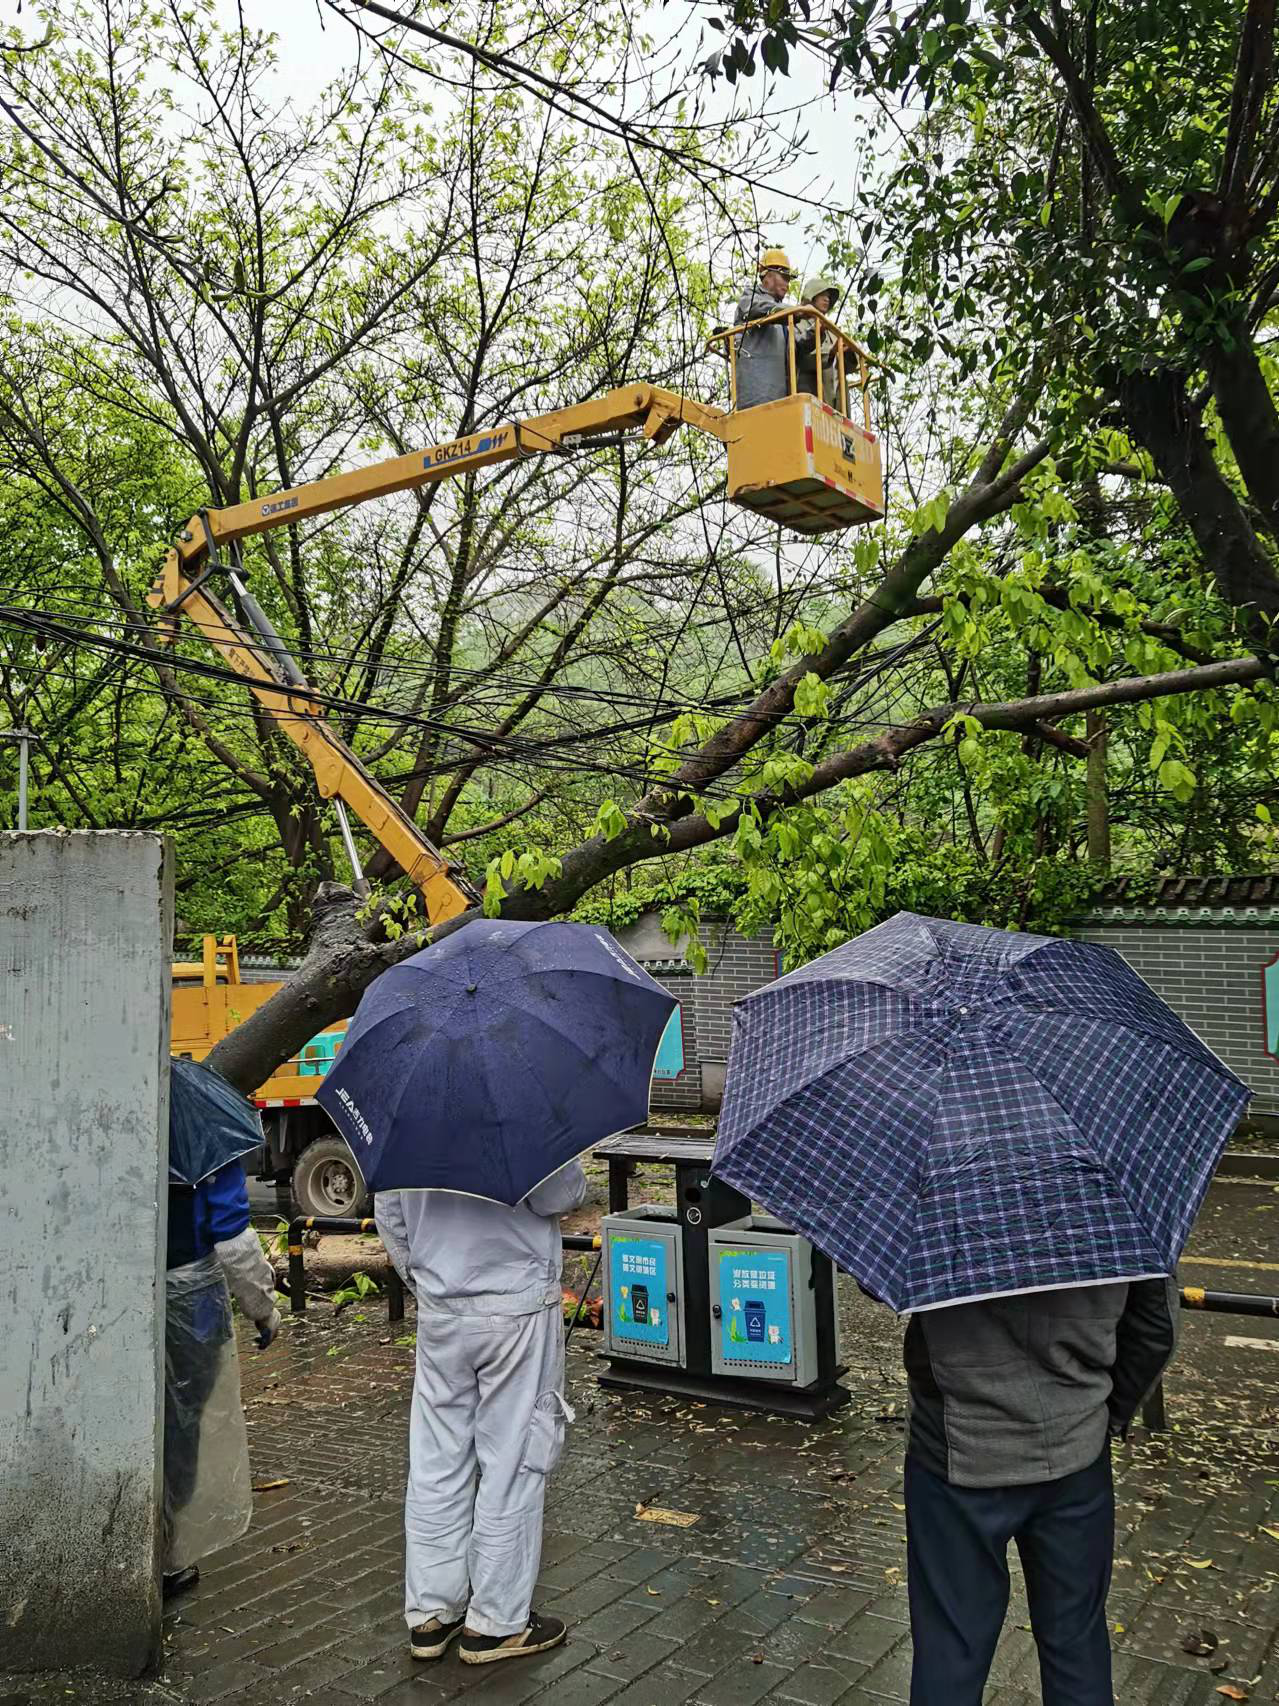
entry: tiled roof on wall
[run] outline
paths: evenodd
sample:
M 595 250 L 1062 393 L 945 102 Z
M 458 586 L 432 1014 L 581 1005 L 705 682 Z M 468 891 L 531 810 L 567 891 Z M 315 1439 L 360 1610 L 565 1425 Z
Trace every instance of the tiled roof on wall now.
M 1164 877 L 1152 882 L 1148 877 L 1122 876 L 1107 882 L 1085 915 L 1092 920 L 1121 922 L 1279 924 L 1279 874 L 1264 873 L 1207 877 Z

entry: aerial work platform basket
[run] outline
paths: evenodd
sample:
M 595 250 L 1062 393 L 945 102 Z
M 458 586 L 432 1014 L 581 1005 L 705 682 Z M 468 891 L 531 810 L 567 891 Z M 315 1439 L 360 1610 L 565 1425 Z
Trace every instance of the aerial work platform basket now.
M 881 444 L 870 423 L 868 352 L 812 306 L 804 303 L 734 327 L 716 329 L 708 345 L 728 360 L 731 407 L 723 435 L 728 455 L 728 497 L 734 502 L 800 532 L 815 535 L 881 519 L 884 513 Z M 787 394 L 746 408 L 738 406 L 738 361 L 740 340 L 776 322 L 785 326 Z M 796 345 L 796 323 L 812 320 L 825 357 L 816 366 L 817 393 L 800 389 Z M 860 424 L 851 418 L 850 391 L 861 391 Z

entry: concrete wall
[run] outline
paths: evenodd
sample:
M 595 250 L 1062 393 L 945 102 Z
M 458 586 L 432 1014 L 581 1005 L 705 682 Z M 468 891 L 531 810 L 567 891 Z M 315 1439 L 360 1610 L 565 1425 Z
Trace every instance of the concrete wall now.
M 1279 1061 L 1267 1053 L 1263 998 L 1263 971 L 1279 954 L 1279 930 L 1226 924 L 1196 926 L 1088 921 L 1076 932 L 1084 939 L 1114 947 L 1151 986 L 1256 1093 L 1249 1114 L 1269 1120 L 1279 1115 Z
M 172 939 L 172 886 L 164 841 L 148 834 L 106 833 L 0 834 L 0 1074 L 6 1099 L 0 1147 L 5 1159 L 0 1215 L 0 1672 L 87 1667 L 134 1676 L 160 1657 L 157 1549 L 161 1478 L 162 1316 L 156 1285 L 162 1283 L 167 1135 L 169 965 Z

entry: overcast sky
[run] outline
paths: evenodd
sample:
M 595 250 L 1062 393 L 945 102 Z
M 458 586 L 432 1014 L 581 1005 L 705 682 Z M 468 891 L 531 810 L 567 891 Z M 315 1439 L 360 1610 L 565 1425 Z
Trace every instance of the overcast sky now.
M 798 60 L 789 78 L 765 81 L 761 74 L 743 87 L 758 105 L 762 99 L 777 126 L 794 123 L 793 109 L 804 107 L 800 124 L 808 133 L 809 157 L 779 178 L 776 196 L 760 199 L 761 224 L 767 238 L 779 237 L 790 251 L 793 263 L 803 274 L 816 269 L 822 260 L 817 245 L 804 234 L 816 217 L 813 210 L 790 198 L 828 199 L 836 182 L 846 197 L 857 144 L 856 114 L 851 98 L 828 95 L 822 68 L 810 58 Z M 355 52 L 355 32 L 315 0 L 240 0 L 247 22 L 277 34 L 280 59 L 279 92 L 307 105 Z M 726 115 L 735 96 L 724 82 L 710 89 L 695 67 L 719 38 L 703 31 L 694 0 L 669 0 L 666 5 L 652 4 L 643 16 L 643 26 L 660 44 L 661 62 L 686 67 L 690 90 L 700 86 L 712 116 Z M 218 0 L 218 9 L 229 26 L 236 24 L 237 0 Z

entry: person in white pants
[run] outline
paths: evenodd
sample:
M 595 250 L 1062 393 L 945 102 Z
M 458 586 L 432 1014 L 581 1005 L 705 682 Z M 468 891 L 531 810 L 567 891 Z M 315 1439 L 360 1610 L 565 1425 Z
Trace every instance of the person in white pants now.
M 375 1219 L 391 1260 L 418 1303 L 417 1358 L 410 1427 L 410 1461 L 406 1503 L 406 1619 L 414 1658 L 439 1659 L 456 1639 L 463 1662 L 478 1664 L 544 1651 L 565 1639 L 564 1622 L 534 1613 L 531 1602 L 540 1562 L 546 1482 L 561 1453 L 571 1411 L 565 1400 L 559 1217 L 582 1204 L 587 1186 L 582 1168 L 575 1161 L 552 1176 L 515 1207 L 439 1190 L 378 1192 Z

